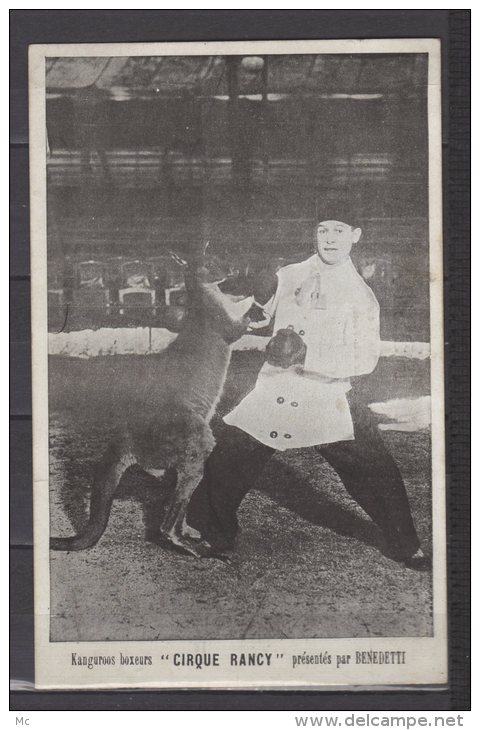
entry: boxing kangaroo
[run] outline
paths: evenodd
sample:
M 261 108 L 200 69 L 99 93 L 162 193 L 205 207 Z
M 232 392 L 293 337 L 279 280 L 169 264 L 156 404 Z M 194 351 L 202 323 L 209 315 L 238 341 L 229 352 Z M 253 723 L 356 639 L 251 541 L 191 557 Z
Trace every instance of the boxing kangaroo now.
M 229 272 L 219 268 L 219 262 L 212 257 L 208 261 L 204 258 L 187 264 L 177 258 L 185 267 L 185 283 L 188 301 L 184 323 L 176 339 L 161 356 L 151 355 L 133 368 L 123 368 L 121 383 L 116 385 L 123 412 L 122 425 L 97 465 L 92 490 L 89 519 L 84 529 L 74 536 L 52 538 L 50 543 L 53 550 L 81 550 L 94 545 L 105 531 L 116 490 L 123 473 L 136 463 L 146 470 L 174 469 L 177 476 L 176 486 L 160 527 L 163 537 L 194 555 L 201 556 L 211 547 L 202 540 L 200 534 L 186 523 L 185 515 L 190 498 L 203 474 L 204 463 L 215 443 L 209 423 L 223 388 L 231 353 L 231 344 L 245 333 L 250 321 L 247 313 L 253 302 L 253 297 L 233 297 L 220 291 L 219 285 Z

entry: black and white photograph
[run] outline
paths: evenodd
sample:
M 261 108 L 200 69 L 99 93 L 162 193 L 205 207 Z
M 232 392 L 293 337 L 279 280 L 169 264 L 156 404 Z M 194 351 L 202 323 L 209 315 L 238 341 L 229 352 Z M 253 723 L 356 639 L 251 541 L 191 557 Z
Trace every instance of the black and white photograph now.
M 440 684 L 446 681 L 445 514 L 443 424 L 441 180 L 439 49 L 435 40 L 162 44 L 110 46 L 32 46 L 30 56 L 34 407 L 36 656 L 38 686 L 274 686 Z

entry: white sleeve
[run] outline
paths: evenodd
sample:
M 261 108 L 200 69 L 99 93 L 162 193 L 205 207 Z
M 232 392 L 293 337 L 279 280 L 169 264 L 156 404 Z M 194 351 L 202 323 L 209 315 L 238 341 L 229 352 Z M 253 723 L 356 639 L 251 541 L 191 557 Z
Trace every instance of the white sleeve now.
M 345 347 L 352 351 L 352 369 L 351 376 L 357 376 L 372 373 L 378 362 L 380 354 L 380 330 L 379 307 L 378 303 L 374 298 L 367 308 L 358 309 L 354 308 L 351 315 L 352 321 L 352 337 L 350 342 L 347 340 Z
M 306 367 L 330 378 L 341 379 L 368 374 L 374 370 L 378 362 L 380 351 L 379 306 L 373 295 L 369 299 L 348 309 L 343 318 L 337 320 L 337 335 L 326 340 L 322 338 L 315 353 L 312 352 L 310 357 L 307 349 Z

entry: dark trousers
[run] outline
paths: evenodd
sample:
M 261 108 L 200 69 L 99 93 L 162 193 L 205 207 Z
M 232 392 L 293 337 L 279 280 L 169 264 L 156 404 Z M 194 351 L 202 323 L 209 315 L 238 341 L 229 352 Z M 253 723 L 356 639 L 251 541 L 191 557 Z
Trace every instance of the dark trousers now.
M 417 551 L 420 545 L 413 521 L 403 480 L 396 464 L 383 441 L 370 411 L 366 405 L 355 401 L 349 393 L 349 402 L 356 439 L 312 447 L 323 456 L 338 474 L 346 489 L 382 531 L 389 555 L 398 559 L 410 557 Z M 216 550 L 231 550 L 238 530 L 237 511 L 243 499 L 270 459 L 277 451 L 257 441 L 241 430 L 229 426 L 206 461 L 204 476 L 192 497 L 187 516 L 188 523 L 200 531 L 202 535 Z

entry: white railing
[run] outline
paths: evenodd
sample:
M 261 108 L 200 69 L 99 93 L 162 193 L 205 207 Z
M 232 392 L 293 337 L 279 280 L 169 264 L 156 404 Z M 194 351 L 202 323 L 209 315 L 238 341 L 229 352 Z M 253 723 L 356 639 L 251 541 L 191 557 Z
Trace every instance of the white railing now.
M 75 331 L 48 334 L 48 350 L 50 355 L 55 355 L 85 358 L 110 355 L 131 354 L 142 355 L 155 354 L 161 352 L 176 338 L 177 334 L 164 328 L 137 327 L 139 328 L 102 328 L 95 330 L 90 329 Z M 410 342 L 382 341 L 381 346 L 381 357 L 403 357 L 411 359 L 423 360 L 430 357 L 430 344 L 425 342 Z M 244 350 L 263 351 L 269 338 L 257 335 L 246 334 L 232 346 L 234 350 Z

